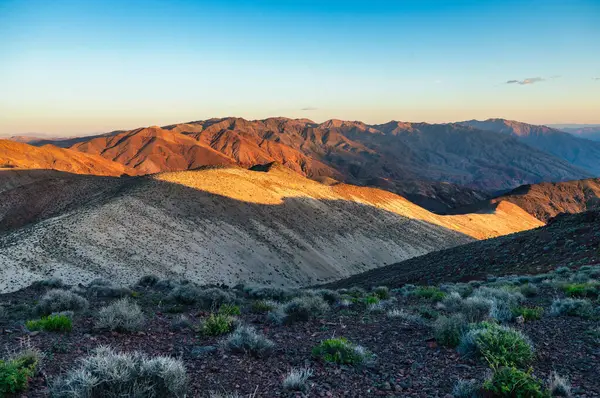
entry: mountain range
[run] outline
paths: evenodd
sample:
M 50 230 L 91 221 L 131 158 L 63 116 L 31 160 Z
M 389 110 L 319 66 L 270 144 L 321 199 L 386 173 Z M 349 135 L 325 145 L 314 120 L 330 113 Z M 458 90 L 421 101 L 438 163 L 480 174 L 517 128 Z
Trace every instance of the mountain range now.
M 399 194 L 431 210 L 444 214 L 448 209 L 472 204 L 521 185 L 549 181 L 554 182 L 588 178 L 597 175 L 600 150 L 583 140 L 555 130 L 539 127 L 543 131 L 550 131 L 548 140 L 571 138 L 560 145 L 560 150 L 523 139 L 523 134 L 506 134 L 505 130 L 496 131 L 498 123 L 489 121 L 476 128 L 469 125 L 474 122 L 440 124 L 391 122 L 372 126 L 361 122 L 334 120 L 318 123 L 305 119 L 274 118 L 251 121 L 239 118 L 224 118 L 114 132 L 97 136 L 54 141 L 30 141 L 35 145 L 44 148 L 49 144 L 66 148 L 72 152 L 103 157 L 106 161 L 121 164 L 123 174 L 144 175 L 160 172 L 188 170 L 211 165 L 237 165 L 245 168 L 276 161 L 300 174 L 316 180 L 330 179 L 358 185 L 379 187 Z M 505 121 L 514 130 L 532 132 L 533 126 Z M 570 158 L 567 153 L 579 153 Z

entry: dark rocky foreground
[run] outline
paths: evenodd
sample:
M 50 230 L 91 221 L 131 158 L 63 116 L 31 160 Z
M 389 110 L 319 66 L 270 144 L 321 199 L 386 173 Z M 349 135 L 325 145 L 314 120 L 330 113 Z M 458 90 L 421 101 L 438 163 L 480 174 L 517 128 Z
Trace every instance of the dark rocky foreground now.
M 272 355 L 260 358 L 224 351 L 218 343 L 225 337 L 205 337 L 197 329 L 210 312 L 196 304 L 182 304 L 168 298 L 169 292 L 161 289 L 137 286 L 120 292 L 142 308 L 147 321 L 140 331 L 128 333 L 100 330 L 95 327 L 98 310 L 117 298 L 90 297 L 88 288 L 89 310 L 73 316 L 73 329 L 71 333 L 30 332 L 23 326 L 24 320 L 36 318 L 31 310 L 48 288 L 33 287 L 17 292 L 0 296 L 5 318 L 0 322 L 0 346 L 14 348 L 26 341 L 44 353 L 44 361 L 23 397 L 45 397 L 49 394 L 48 386 L 54 378 L 75 366 L 78 359 L 85 356 L 96 346 L 107 345 L 121 351 L 139 350 L 150 355 L 171 356 L 183 360 L 189 376 L 189 397 L 209 397 L 211 392 L 239 393 L 243 396 L 270 397 L 280 396 L 337 397 L 361 397 L 374 396 L 397 397 L 449 397 L 458 378 L 484 380 L 490 372 L 486 362 L 477 358 L 466 358 L 436 342 L 432 326 L 434 319 L 446 313 L 429 297 L 408 294 L 403 290 L 392 291 L 392 298 L 381 302 L 384 309 L 362 305 L 362 299 L 353 299 L 356 303 L 333 304 L 324 314 L 315 314 L 310 320 L 281 325 L 270 324 L 266 314 L 250 313 L 254 300 L 241 290 L 235 290 L 243 313 L 238 317 L 240 322 L 254 326 L 276 344 Z M 535 359 L 531 364 L 535 376 L 544 381 L 554 371 L 570 380 L 574 397 L 600 397 L 600 379 L 597 374 L 600 363 L 600 342 L 597 335 L 589 334 L 600 326 L 598 318 L 583 319 L 579 317 L 549 316 L 549 308 L 553 298 L 565 296 L 557 284 L 539 282 L 539 294 L 524 301 L 523 306 L 540 306 L 544 308 L 543 318 L 523 323 L 511 322 L 510 326 L 522 331 L 530 337 L 536 349 Z M 374 353 L 376 357 L 374 363 L 358 366 L 329 364 L 312 357 L 310 350 L 321 341 L 332 337 L 344 337 Z M 304 393 L 283 390 L 282 381 L 292 367 L 299 368 L 310 367 L 314 372 Z M 386 316 L 389 309 L 400 309 L 419 316 L 419 321 Z M 193 325 L 175 331 L 171 324 L 184 313 Z M 508 280 L 505 285 L 499 282 L 489 282 L 494 286 L 519 286 L 519 282 Z M 78 290 L 85 295 L 85 289 Z

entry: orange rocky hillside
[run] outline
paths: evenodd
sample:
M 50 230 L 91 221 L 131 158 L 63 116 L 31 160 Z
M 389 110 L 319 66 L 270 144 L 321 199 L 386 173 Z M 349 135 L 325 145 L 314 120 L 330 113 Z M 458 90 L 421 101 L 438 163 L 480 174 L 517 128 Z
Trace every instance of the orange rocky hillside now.
M 39 147 L 17 142 L 5 140 L 0 140 L 0 169 L 48 169 L 64 171 L 79 174 L 90 174 L 106 176 L 118 176 L 132 172 L 127 166 L 106 159 L 102 157 L 61 148 L 50 145 Z

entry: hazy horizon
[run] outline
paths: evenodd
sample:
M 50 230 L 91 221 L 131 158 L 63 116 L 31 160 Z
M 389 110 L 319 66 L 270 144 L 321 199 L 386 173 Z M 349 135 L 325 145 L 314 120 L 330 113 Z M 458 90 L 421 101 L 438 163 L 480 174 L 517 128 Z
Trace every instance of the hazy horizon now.
M 157 0 L 122 2 L 111 0 L 85 3 L 63 0 L 53 2 L 0 0 L 0 57 L 0 74 L 0 136 L 37 132 L 55 135 L 86 135 L 153 124 L 160 125 L 232 115 L 259 120 L 276 114 L 294 118 L 359 120 L 372 124 L 391 120 L 441 122 L 499 117 L 535 124 L 600 124 L 600 56 L 597 46 L 600 41 L 600 3 L 593 0 L 554 1 L 488 1 L 454 0 L 441 3 L 432 0 L 388 1 L 314 1 L 291 2 L 230 0 L 224 1 Z

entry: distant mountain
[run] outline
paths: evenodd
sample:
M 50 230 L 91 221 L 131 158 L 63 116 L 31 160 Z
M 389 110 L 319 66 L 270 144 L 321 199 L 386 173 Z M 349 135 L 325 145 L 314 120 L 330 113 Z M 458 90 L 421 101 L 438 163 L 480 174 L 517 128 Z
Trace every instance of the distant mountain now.
M 560 130 L 568 133 L 580 138 L 588 139 L 594 141 L 600 141 L 600 126 L 590 126 L 586 127 L 579 127 L 563 128 Z
M 540 220 L 545 222 L 561 213 L 578 213 L 593 209 L 600 209 L 600 179 L 588 179 L 583 180 L 553 183 L 543 183 L 521 186 L 508 193 L 493 199 L 490 202 L 495 204 L 503 201 L 507 201 L 517 205 Z
M 223 118 L 132 130 L 80 141 L 70 148 L 77 151 L 98 155 L 131 168 L 139 175 L 164 171 L 186 170 L 208 165 L 236 164 L 244 167 L 276 161 L 305 176 L 315 179 L 329 178 L 348 183 L 381 187 L 401 194 L 430 209 L 442 212 L 448 208 L 469 204 L 485 199 L 491 192 L 511 189 L 519 185 L 544 181 L 559 181 L 586 178 L 591 174 L 549 154 L 534 149 L 507 135 L 493 134 L 464 125 L 389 122 L 381 125 L 368 125 L 362 122 L 334 120 L 318 123 L 305 119 L 274 118 L 251 121 L 239 118 Z
M 584 169 L 596 176 L 600 176 L 600 143 L 577 137 L 559 130 L 543 126 L 539 126 L 513 121 L 502 119 L 489 119 L 484 121 L 473 120 L 462 122 L 461 124 L 484 130 L 486 130 L 513 136 L 532 147 L 548 153 L 567 161 L 576 166 Z
M 0 140 L 0 169 L 48 169 L 65 171 L 80 174 L 88 174 L 112 176 L 118 176 L 132 172 L 129 168 L 119 163 L 113 162 L 102 157 L 48 145 L 41 147 L 37 147 L 23 143 L 6 140 Z
M 199 283 L 302 285 L 321 283 L 429 252 L 481 239 L 537 227 L 542 223 L 515 205 L 505 203 L 492 212 L 453 216 L 436 215 L 395 194 L 377 189 L 341 184 L 320 184 L 277 164 L 272 164 L 250 171 L 236 166 L 204 168 L 200 170 L 164 173 L 148 176 L 119 178 L 76 175 L 48 170 L 0 170 L 0 292 L 17 290 L 35 281 L 53 276 L 71 283 L 86 282 L 101 276 L 122 285 L 132 283 L 142 276 L 151 273 L 163 278 L 186 279 Z

